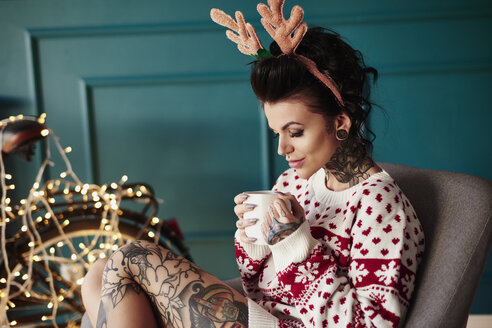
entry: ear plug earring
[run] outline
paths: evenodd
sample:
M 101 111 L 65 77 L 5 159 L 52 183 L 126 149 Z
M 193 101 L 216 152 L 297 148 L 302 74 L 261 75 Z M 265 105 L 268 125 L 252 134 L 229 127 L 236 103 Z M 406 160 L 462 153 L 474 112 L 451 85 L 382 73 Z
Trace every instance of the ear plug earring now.
M 343 129 L 340 129 L 336 131 L 336 136 L 337 140 L 342 141 L 347 139 L 348 138 L 348 134 L 347 130 Z

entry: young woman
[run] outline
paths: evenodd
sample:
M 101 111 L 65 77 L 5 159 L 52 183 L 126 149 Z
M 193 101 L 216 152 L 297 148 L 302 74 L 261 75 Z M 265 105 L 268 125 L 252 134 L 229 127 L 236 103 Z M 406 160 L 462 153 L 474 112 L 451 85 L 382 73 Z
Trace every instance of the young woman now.
M 270 208 L 265 227 L 268 245 L 258 245 L 245 232 L 245 228 L 256 221 L 243 219 L 244 213 L 253 209 L 244 193 L 234 197 L 237 219 L 236 254 L 244 292 L 240 293 L 223 282 L 183 259 L 153 244 L 140 241 L 124 246 L 112 255 L 107 262 L 98 262 L 86 276 L 82 290 L 85 304 L 92 322 L 98 327 L 374 327 L 397 327 L 402 323 L 412 295 L 418 263 L 422 255 L 424 240 L 422 229 L 411 205 L 392 178 L 373 161 L 370 155 L 371 143 L 365 136 L 370 132 L 365 125 L 371 106 L 369 101 L 368 76 L 377 74 L 374 69 L 365 67 L 361 54 L 353 49 L 335 33 L 318 28 L 307 30 L 295 52 L 286 54 L 275 41 L 270 47 L 270 53 L 253 62 L 251 81 L 254 92 L 263 106 L 269 126 L 278 137 L 278 153 L 288 161 L 291 168 L 280 176 L 273 189 L 279 192 L 278 198 L 290 200 L 292 212 L 279 200 Z M 310 61 L 315 63 L 317 72 L 313 71 Z

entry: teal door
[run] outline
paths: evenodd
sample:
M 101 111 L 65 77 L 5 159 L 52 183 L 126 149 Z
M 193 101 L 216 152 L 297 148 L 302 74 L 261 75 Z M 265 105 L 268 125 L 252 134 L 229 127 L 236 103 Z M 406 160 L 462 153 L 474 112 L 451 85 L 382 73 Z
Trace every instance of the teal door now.
M 269 188 L 274 178 L 286 165 L 275 154 L 275 147 L 266 136 L 262 116 L 248 82 L 249 58 L 240 54 L 232 43 L 225 38 L 224 29 L 209 21 L 209 9 L 216 6 L 231 14 L 238 9 L 243 11 L 248 20 L 258 25 L 259 17 L 255 10 L 256 2 L 215 0 L 172 2 L 167 0 L 125 1 L 108 0 L 104 1 L 21 0 L 0 2 L 0 109 L 2 117 L 21 113 L 33 115 L 47 112 L 47 123 L 61 139 L 62 144 L 74 148 L 69 158 L 82 181 L 101 183 L 117 181 L 125 173 L 131 180 L 150 183 L 164 202 L 160 205 L 159 218 L 177 217 L 197 264 L 223 279 L 237 276 L 232 240 L 234 230 L 233 195 L 245 190 Z M 371 124 L 378 137 L 375 144 L 375 160 L 428 168 L 464 172 L 492 179 L 490 168 L 492 162 L 489 101 L 492 73 L 492 48 L 489 37 L 492 24 L 492 6 L 484 1 L 399 1 L 361 1 L 350 2 L 305 0 L 306 21 L 313 24 L 332 27 L 366 55 L 367 63 L 376 67 L 381 73 L 374 100 L 384 108 L 386 114 L 376 108 Z M 474 307 L 473 312 L 492 313 L 492 264 L 489 259 Z M 36 164 L 24 164 L 9 159 L 9 166 L 14 172 L 20 198 L 36 172 Z M 270 42 L 265 33 L 259 33 L 265 45 Z M 56 167 L 49 172 L 53 177 L 60 173 Z M 287 13 L 294 2 L 288 1 Z

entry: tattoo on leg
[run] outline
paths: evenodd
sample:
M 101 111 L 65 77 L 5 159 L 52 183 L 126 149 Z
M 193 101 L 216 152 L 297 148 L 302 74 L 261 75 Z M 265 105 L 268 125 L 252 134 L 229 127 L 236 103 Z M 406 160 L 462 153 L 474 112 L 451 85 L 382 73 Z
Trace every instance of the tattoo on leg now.
M 247 328 L 248 317 L 247 306 L 241 302 L 235 301 L 231 289 L 221 284 L 215 284 L 205 288 L 198 286 L 199 291 L 190 298 L 190 309 L 191 327 L 202 327 L 211 328 L 220 327 L 243 328 Z
M 99 308 L 97 317 L 96 328 L 106 328 L 107 326 L 107 317 L 106 310 L 104 305 L 103 300 L 101 300 Z
M 187 326 L 186 322 L 191 321 L 191 327 L 229 327 L 233 328 L 247 327 L 247 306 L 241 302 L 236 301 L 230 288 L 220 284 L 204 287 L 203 272 L 198 268 L 188 261 L 169 252 L 164 252 L 156 245 L 137 241 L 122 248 L 112 255 L 108 261 L 103 276 L 103 284 L 100 311 L 97 328 L 106 328 L 106 314 L 117 306 L 130 290 L 139 293 L 143 291 L 149 300 L 160 326 L 183 328 Z
M 332 173 L 337 180 L 342 183 L 348 183 L 350 187 L 355 185 L 369 177 L 368 171 L 375 166 L 375 164 L 363 146 L 351 138 L 342 141 L 341 146 L 337 148 L 330 160 L 325 166 L 330 173 Z

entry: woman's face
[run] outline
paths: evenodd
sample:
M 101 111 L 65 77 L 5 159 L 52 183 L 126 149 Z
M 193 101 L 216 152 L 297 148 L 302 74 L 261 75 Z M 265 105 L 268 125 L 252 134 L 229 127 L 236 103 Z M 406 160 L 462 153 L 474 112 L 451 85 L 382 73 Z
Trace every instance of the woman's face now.
M 326 127 L 326 119 L 320 114 L 311 112 L 309 108 L 303 101 L 291 99 L 274 103 L 264 103 L 264 110 L 269 126 L 278 137 L 278 154 L 286 157 L 290 167 L 295 169 L 299 177 L 304 179 L 308 178 L 326 164 L 332 156 L 340 143 L 335 136 L 335 131 L 343 125 L 347 119 L 346 115 L 342 114 L 338 116 L 333 120 L 333 133 L 328 133 Z M 344 116 L 341 120 L 339 116 Z

